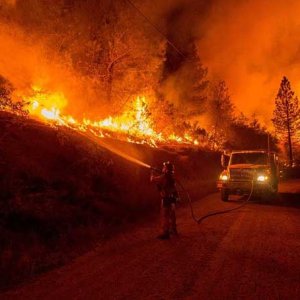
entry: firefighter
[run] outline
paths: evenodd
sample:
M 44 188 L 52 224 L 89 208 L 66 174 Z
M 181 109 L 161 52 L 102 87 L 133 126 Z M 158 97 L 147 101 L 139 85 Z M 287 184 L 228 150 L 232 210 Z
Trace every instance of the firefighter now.
M 154 176 L 153 170 L 151 174 L 150 181 L 156 183 L 161 195 L 161 234 L 156 237 L 164 240 L 170 238 L 170 233 L 171 233 L 177 236 L 178 234 L 177 230 L 176 221 L 175 207 L 178 196 L 178 194 L 175 181 L 174 174 L 175 169 L 173 164 L 169 162 L 163 163 L 162 174 L 158 176 Z

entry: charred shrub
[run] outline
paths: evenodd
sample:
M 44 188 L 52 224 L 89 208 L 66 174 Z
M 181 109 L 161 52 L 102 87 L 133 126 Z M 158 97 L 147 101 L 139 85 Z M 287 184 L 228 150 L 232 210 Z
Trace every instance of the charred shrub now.
M 7 79 L 0 75 L 0 110 L 10 110 L 16 113 L 16 114 L 23 115 L 23 116 L 28 114 L 28 112 L 25 108 L 26 104 L 23 100 L 17 101 L 12 101 L 11 95 L 14 90 L 13 86 Z

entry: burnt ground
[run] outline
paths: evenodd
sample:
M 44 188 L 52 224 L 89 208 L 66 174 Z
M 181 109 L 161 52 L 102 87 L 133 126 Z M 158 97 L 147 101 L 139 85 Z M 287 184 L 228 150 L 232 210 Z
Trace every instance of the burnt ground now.
M 280 195 L 278 199 L 268 203 L 252 202 L 240 210 L 233 213 L 211 217 L 198 226 L 191 219 L 188 207 L 178 209 L 179 237 L 166 241 L 155 240 L 158 220 L 144 223 L 129 230 L 100 245 L 90 252 L 74 260 L 71 264 L 41 276 L 30 283 L 1 295 L 3 299 L 300 299 L 300 223 L 299 219 L 300 207 L 300 180 L 286 182 L 280 185 Z M 219 193 L 214 193 L 194 203 L 196 214 L 202 215 L 212 210 L 231 207 L 238 204 L 239 198 L 226 203 L 221 202 Z

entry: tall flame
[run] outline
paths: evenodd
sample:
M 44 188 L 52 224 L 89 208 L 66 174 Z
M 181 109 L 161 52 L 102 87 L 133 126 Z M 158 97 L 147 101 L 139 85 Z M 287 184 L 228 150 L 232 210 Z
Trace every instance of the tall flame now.
M 199 145 L 199 141 L 186 133 L 182 136 L 178 136 L 173 133 L 168 136 L 164 136 L 161 132 L 157 132 L 153 127 L 153 121 L 150 117 L 147 100 L 145 96 L 137 96 L 133 102 L 132 109 L 124 112 L 118 116 L 110 116 L 102 120 L 97 121 L 85 118 L 80 121 L 72 116 L 62 114 L 61 112 L 68 102 L 62 93 L 49 93 L 45 92 L 40 88 L 36 86 L 32 88 L 33 92 L 32 96 L 23 97 L 28 104 L 27 110 L 31 116 L 36 117 L 46 122 L 54 123 L 59 126 L 66 126 L 76 130 L 92 132 L 96 137 L 114 137 L 124 139 L 130 142 L 140 143 L 144 143 L 149 145 L 155 147 L 160 143 L 182 143 L 194 145 Z

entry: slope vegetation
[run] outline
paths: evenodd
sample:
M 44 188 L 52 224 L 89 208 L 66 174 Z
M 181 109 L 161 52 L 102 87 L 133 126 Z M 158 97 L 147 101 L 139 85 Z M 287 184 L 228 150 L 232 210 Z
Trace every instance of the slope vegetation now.
M 67 128 L 58 128 L 1 111 L 0 116 L 0 271 L 0 284 L 3 288 L 55 266 L 65 263 L 71 258 L 85 251 L 95 243 L 110 237 L 130 224 L 135 223 L 159 208 L 159 197 L 155 187 L 149 183 L 149 170 L 124 159 L 118 156 L 78 133 Z M 176 149 L 154 149 L 144 145 L 139 145 L 107 139 L 106 143 L 134 157 L 154 166 L 160 166 L 163 161 L 170 160 L 175 163 L 178 176 L 190 191 L 193 196 L 198 197 L 208 193 L 213 189 L 215 180 L 219 170 L 219 159 L 217 153 L 184 148 Z

